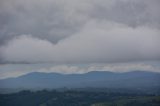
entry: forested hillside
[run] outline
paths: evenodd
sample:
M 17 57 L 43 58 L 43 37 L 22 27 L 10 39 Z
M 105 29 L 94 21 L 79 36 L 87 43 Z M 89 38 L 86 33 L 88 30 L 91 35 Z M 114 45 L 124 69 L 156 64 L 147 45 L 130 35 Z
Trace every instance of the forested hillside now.
M 35 92 L 27 91 L 22 91 L 18 93 L 10 94 L 1 94 L 0 97 L 0 106 L 159 106 L 160 104 L 160 96 L 152 94 L 132 93 L 124 93 L 116 92 L 88 91 L 76 91 L 72 90 L 62 91 L 50 91 L 45 90 L 41 91 L 37 91 Z

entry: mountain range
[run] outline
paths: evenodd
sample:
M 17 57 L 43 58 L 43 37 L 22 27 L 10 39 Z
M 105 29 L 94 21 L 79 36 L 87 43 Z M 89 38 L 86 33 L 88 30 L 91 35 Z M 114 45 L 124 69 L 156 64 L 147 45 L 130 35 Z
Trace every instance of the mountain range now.
M 144 71 L 136 71 L 120 73 L 115 73 L 107 71 L 94 71 L 90 72 L 82 74 L 65 74 L 53 73 L 49 73 L 35 72 L 24 75 L 14 78 L 9 78 L 0 80 L 0 88 L 20 88 L 31 89 L 40 88 L 44 89 L 61 88 L 65 87 L 70 88 L 83 88 L 87 87 L 104 88 L 131 88 L 135 89 L 154 88 L 160 88 L 160 73 Z

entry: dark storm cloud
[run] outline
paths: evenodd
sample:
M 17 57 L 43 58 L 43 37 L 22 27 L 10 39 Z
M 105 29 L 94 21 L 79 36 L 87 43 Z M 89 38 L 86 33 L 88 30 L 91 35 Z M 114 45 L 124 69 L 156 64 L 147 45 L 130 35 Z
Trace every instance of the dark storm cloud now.
M 160 55 L 160 50 L 158 49 L 160 45 L 160 39 L 159 35 L 160 29 L 160 6 L 159 8 L 160 3 L 159 0 L 66 0 L 6 0 L 1 0 L 0 5 L 0 60 L 22 62 L 20 61 L 35 62 L 41 61 L 48 62 L 46 61 L 63 62 L 110 62 L 140 60 L 159 60 Z M 32 51 L 29 54 L 28 51 Z
M 8 39 L 11 39 L 16 36 L 19 36 L 23 34 L 30 34 L 37 37 L 41 39 L 46 39 L 51 41 L 54 43 L 55 43 L 59 40 L 66 37 L 66 36 L 70 36 L 75 31 L 78 26 L 78 24 L 76 27 L 77 21 L 75 23 L 74 20 L 68 19 L 66 18 L 69 18 L 66 14 L 62 4 L 56 2 L 58 1 L 54 0 L 55 1 L 45 0 L 47 1 L 39 0 L 28 1 L 22 0 L 13 0 L 15 1 L 9 0 L 2 0 L 0 4 L 1 4 L 0 10 L 1 9 L 0 15 L 1 17 L 1 21 L 0 21 L 2 24 L 0 25 L 1 31 L 1 35 L 0 39 L 2 43 Z M 72 21 L 74 22 L 69 22 Z
M 112 21 L 114 21 L 120 23 L 126 24 L 132 27 L 135 27 L 143 25 L 148 25 L 154 27 L 160 27 L 160 21 L 159 17 L 160 17 L 159 7 L 160 1 L 158 0 L 124 0 L 117 0 L 112 6 L 111 8 L 106 7 L 105 4 L 101 3 L 100 5 L 95 4 L 95 8 L 93 12 L 92 13 L 93 17 L 95 17 L 101 19 L 106 19 Z M 114 1 L 116 0 L 112 0 Z
M 160 24 L 159 15 L 159 4 L 160 4 L 158 0 L 113 0 L 109 1 L 103 0 L 85 0 L 87 1 L 71 0 L 67 1 L 61 0 L 39 0 L 26 1 L 24 0 L 1 0 L 0 7 L 0 19 L 1 37 L 0 35 L 1 42 L 5 42 L 2 40 L 10 39 L 15 36 L 18 36 L 24 34 L 30 34 L 33 36 L 39 37 L 41 39 L 46 39 L 52 41 L 53 43 L 59 40 L 71 35 L 78 30 L 80 30 L 81 26 L 85 25 L 86 20 L 95 19 L 113 21 L 133 26 L 136 26 L 146 24 L 153 24 L 151 25 L 156 26 Z

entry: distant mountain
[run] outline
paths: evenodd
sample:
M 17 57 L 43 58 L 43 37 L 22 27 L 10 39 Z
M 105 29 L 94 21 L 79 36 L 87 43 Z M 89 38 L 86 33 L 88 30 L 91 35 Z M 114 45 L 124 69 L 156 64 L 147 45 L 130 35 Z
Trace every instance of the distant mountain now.
M 160 88 L 160 73 L 151 72 L 141 71 L 136 71 L 121 73 L 115 73 L 104 71 L 92 71 L 92 72 L 81 74 L 67 74 L 49 73 L 45 73 L 35 72 L 31 73 L 15 78 L 11 78 L 0 80 L 0 88 L 22 88 L 29 89 L 42 88 L 40 89 L 47 88 L 49 89 L 54 88 L 61 88 L 65 87 L 72 88 L 79 88 L 92 87 L 99 88 L 103 87 L 110 88 L 131 88 L 135 89 L 152 88 Z

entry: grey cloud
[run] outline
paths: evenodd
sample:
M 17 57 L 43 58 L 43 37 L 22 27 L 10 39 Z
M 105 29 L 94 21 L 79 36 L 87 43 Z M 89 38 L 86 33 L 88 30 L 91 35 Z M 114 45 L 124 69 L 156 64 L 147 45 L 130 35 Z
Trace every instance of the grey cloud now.
M 24 35 L 20 37 L 14 39 L 7 44 L 9 45 L 4 46 L 5 49 L 3 50 L 5 59 L 8 61 L 12 61 L 21 62 L 25 61 L 28 62 L 47 62 L 64 63 L 68 62 L 71 63 L 75 63 L 96 62 L 94 63 L 101 62 L 119 62 L 128 61 L 155 60 L 159 60 L 160 58 L 160 49 L 158 49 L 160 45 L 159 43 L 160 41 L 160 37 L 159 35 L 160 31 L 156 29 L 151 29 L 148 27 L 144 27 L 132 28 L 122 24 L 112 23 L 103 21 L 101 22 L 94 20 L 90 22 L 86 24 L 86 25 L 81 31 L 74 35 L 63 40 L 62 40 L 56 44 L 52 44 L 52 43 L 46 40 L 42 40 L 38 38 L 36 38 L 30 35 Z
M 133 26 L 137 26 L 145 24 L 152 24 L 155 26 L 159 26 L 160 22 L 159 17 L 159 5 L 160 3 L 156 0 L 114 0 L 110 1 L 102 0 L 81 0 L 83 1 L 75 0 L 70 0 L 66 2 L 65 0 L 37 0 L 28 1 L 22 0 L 1 0 L 1 4 L 0 8 L 1 10 L 0 14 L 1 18 L 0 22 L 1 22 L 0 26 L 1 42 L 4 42 L 3 39 L 11 39 L 12 37 L 24 34 L 31 34 L 42 39 L 46 39 L 51 41 L 55 43 L 59 40 L 71 35 L 80 30 L 85 24 L 87 20 L 93 19 L 108 20 Z
M 128 30 L 129 31 L 133 31 L 133 34 L 129 35 L 123 38 L 130 41 L 134 35 L 138 30 L 144 34 L 148 34 L 142 31 L 148 32 L 142 28 L 145 27 L 153 34 L 153 38 L 151 37 L 152 35 L 139 35 L 139 32 L 137 36 L 141 39 L 140 41 L 144 42 L 141 50 L 141 48 L 134 46 L 130 46 L 134 49 L 129 53 L 130 48 L 125 46 L 128 44 L 119 47 L 114 47 L 114 43 L 119 39 L 118 35 L 119 31 L 113 28 L 113 30 L 117 31 L 115 38 L 110 40 L 112 43 L 111 47 L 107 46 L 107 53 L 113 54 L 113 59 L 108 59 L 109 55 L 101 55 L 107 58 L 98 57 L 100 54 L 93 53 L 94 59 L 90 56 L 90 52 L 84 54 L 88 56 L 88 61 L 124 61 L 137 60 L 144 59 L 159 59 L 158 50 L 160 39 L 157 35 L 158 35 L 160 28 L 160 13 L 159 0 L 66 0 L 15 0 L 0 0 L 0 46 L 6 49 L 4 50 L 0 49 L 0 60 L 15 61 L 26 61 L 26 59 L 18 55 L 26 56 L 16 51 L 20 40 L 27 39 L 22 36 L 25 35 L 32 35 L 30 39 L 27 44 L 22 43 L 22 45 L 30 48 L 30 51 L 32 46 L 28 43 L 37 39 L 33 45 L 40 41 L 41 41 L 53 46 L 46 47 L 46 49 L 42 48 L 45 52 L 42 51 L 38 45 L 37 51 L 41 52 L 38 60 L 32 60 L 35 61 L 41 61 L 42 59 L 46 61 L 51 61 L 56 60 L 58 53 L 58 57 L 61 57 L 63 53 L 58 52 L 64 52 L 72 55 L 71 51 L 66 50 L 74 49 L 73 45 L 78 48 L 77 43 L 72 41 L 66 44 L 66 40 L 74 38 L 80 36 L 79 41 L 77 38 L 75 42 L 81 42 L 78 45 L 84 45 L 80 47 L 86 46 L 82 43 L 87 39 L 91 39 L 88 42 L 94 42 L 92 38 L 95 37 L 94 35 L 87 36 L 90 34 L 95 34 L 96 36 L 96 39 L 100 39 L 97 34 L 104 32 L 106 35 L 105 39 L 110 39 L 109 33 L 104 30 L 112 29 L 112 25 L 106 26 L 105 23 L 106 22 L 121 24 L 126 26 L 125 33 L 121 34 L 129 34 Z M 98 30 L 90 25 L 88 25 L 92 20 L 97 22 L 96 23 L 101 23 L 102 27 L 98 28 Z M 81 60 L 82 53 L 81 54 L 80 58 L 76 57 L 79 53 L 75 52 L 75 54 L 64 58 L 70 58 L 69 61 L 76 61 L 72 58 L 76 58 Z M 121 52 L 118 54 L 123 54 L 122 49 L 126 49 L 127 47 L 128 51 L 124 50 L 126 56 L 120 56 L 114 52 Z M 17 43 L 15 42 L 13 43 L 16 45 L 15 49 L 11 48 L 12 47 L 10 42 L 14 41 L 18 41 Z M 52 49 L 58 47 L 64 43 L 65 41 L 65 45 L 70 45 L 70 47 L 63 46 L 63 47 L 60 46 L 60 49 Z M 149 44 L 147 43 L 149 38 L 154 40 L 149 40 Z M 144 55 L 144 51 L 149 52 Z M 34 53 L 29 55 L 27 55 L 32 57 Z M 63 61 L 63 59 L 57 59 L 59 61 Z M 152 47 L 143 46 L 145 45 L 149 45 Z M 104 45 L 110 44 L 110 43 L 104 43 Z M 98 31 L 93 33 L 92 30 Z M 94 46 L 98 45 L 96 42 Z M 51 52 L 50 54 L 46 53 L 47 52 Z M 83 31 L 87 31 L 84 34 Z M 106 49 L 103 46 L 102 49 Z M 105 22 L 103 24 L 100 22 Z M 135 32 L 133 30 L 135 27 Z M 86 36 L 84 38 L 83 34 Z M 123 39 L 121 43 L 123 44 Z M 39 44 L 43 47 L 45 46 Z M 113 50 L 115 48 L 118 50 Z M 55 57 L 54 59 L 50 57 Z M 82 36 L 83 40 L 81 40 Z M 103 36 L 101 39 L 103 40 Z M 98 25 L 94 24 L 92 25 Z
M 5 40 L 6 39 L 11 39 L 11 37 L 18 36 L 22 34 L 32 34 L 32 35 L 40 38 L 41 39 L 47 39 L 55 43 L 60 39 L 70 35 L 75 31 L 77 26 L 74 25 L 66 19 L 66 14 L 63 8 L 63 5 L 57 4 L 53 1 L 48 0 L 45 2 L 43 1 L 39 2 L 39 0 L 28 1 L 28 2 L 21 0 L 13 0 L 15 1 L 9 0 L 4 0 L 6 1 L 2 1 L 1 5 L 6 5 L 1 7 L 2 13 L 1 11 L 1 16 L 7 14 L 9 15 L 3 18 L 4 19 L 10 18 L 7 20 L 5 20 L 8 23 L 1 24 L 1 28 L 5 31 L 1 31 L 1 41 Z M 0 21 L 4 22 L 4 20 L 2 20 Z
M 144 25 L 148 25 L 154 27 L 160 27 L 160 19 L 159 21 L 160 14 L 159 10 L 160 10 L 159 6 L 160 2 L 157 0 L 138 0 L 118 0 L 111 6 L 113 7 L 108 8 L 105 4 L 101 3 L 101 4 L 97 6 L 95 3 L 95 7 L 94 10 L 91 15 L 94 17 L 101 19 L 114 21 L 119 23 L 123 23 L 128 25 L 132 27 L 135 27 Z

